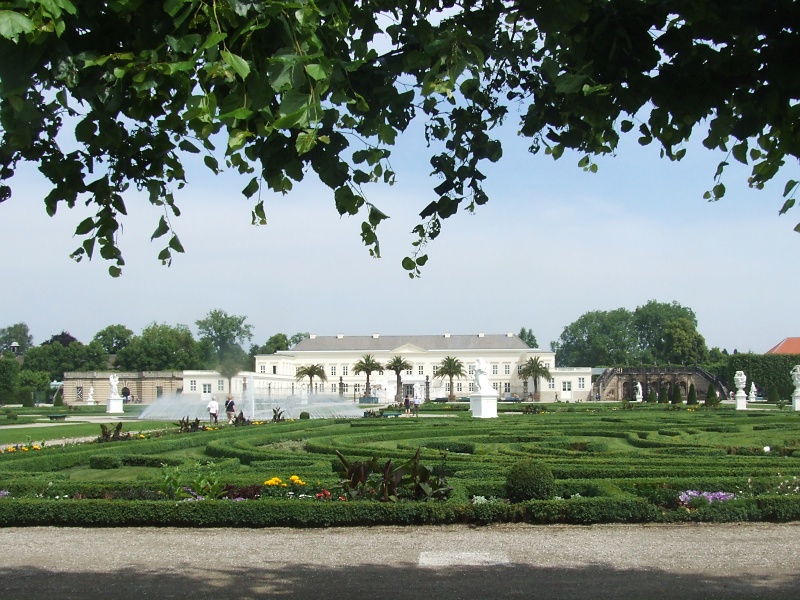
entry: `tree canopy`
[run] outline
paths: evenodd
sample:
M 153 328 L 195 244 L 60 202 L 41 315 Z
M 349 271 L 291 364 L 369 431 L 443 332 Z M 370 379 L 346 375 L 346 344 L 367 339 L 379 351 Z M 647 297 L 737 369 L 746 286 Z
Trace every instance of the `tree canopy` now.
M 695 364 L 707 361 L 708 355 L 705 339 L 697 331 L 697 321 L 694 311 L 675 302 L 665 303 L 652 300 L 632 311 L 624 308 L 607 311 L 590 311 L 579 317 L 576 321 L 565 327 L 557 343 L 556 362 L 562 366 L 621 366 L 663 364 Z
M 181 213 L 173 194 L 186 184 L 186 157 L 198 154 L 213 172 L 230 167 L 250 178 L 241 192 L 253 200 L 252 223 L 266 224 L 265 191 L 285 193 L 311 172 L 330 188 L 340 215 L 362 215 L 361 239 L 374 256 L 380 253 L 376 228 L 388 216 L 369 199 L 365 184 L 394 182 L 390 148 L 417 116 L 424 120 L 436 199 L 420 210 L 413 251 L 402 263 L 413 277 L 426 262 L 425 243 L 439 236 L 443 221 L 462 208 L 471 211 L 486 203 L 484 164 L 500 160 L 503 150 L 496 131 L 513 110 L 521 111 L 516 129 L 530 140 L 530 150 L 558 158 L 569 150 L 579 153 L 579 167 L 595 172 L 594 156 L 615 154 L 621 135 L 631 132 L 643 145 L 657 143 L 669 160 L 681 160 L 692 135 L 724 157 L 709 183 L 708 200 L 725 196 L 724 170 L 732 160 L 750 165 L 749 186 L 761 188 L 800 156 L 800 87 L 796 75 L 800 5 L 792 0 L 775 0 L 767 6 L 750 0 L 658 0 L 480 1 L 427 0 L 420 2 L 320 0 L 316 2 L 221 0 L 78 2 L 71 0 L 16 0 L 0 9 L 0 202 L 12 196 L 11 183 L 20 162 L 33 161 L 52 187 L 43 201 L 48 214 L 84 201 L 95 211 L 75 228 L 81 243 L 72 255 L 77 259 L 98 255 L 111 262 L 110 273 L 118 276 L 125 261 L 117 240 L 131 187 L 146 192 L 150 202 L 164 209 L 151 238 L 166 240 L 158 258 L 167 263 L 183 248 L 172 222 Z M 798 181 L 785 180 L 782 213 L 794 206 Z
M 95 334 L 93 340 L 101 344 L 107 353 L 111 354 L 115 354 L 129 343 L 134 334 L 133 331 L 121 324 L 116 324 L 107 326 Z
M 208 339 L 214 348 L 220 360 L 232 354 L 244 354 L 241 344 L 252 338 L 252 326 L 246 323 L 247 317 L 227 314 L 224 310 L 216 309 L 210 311 L 206 317 L 196 322 L 201 339 Z
M 128 345 L 121 349 L 116 356 L 115 365 L 118 369 L 128 371 L 151 371 L 204 369 L 212 367 L 214 363 L 214 349 L 209 341 L 200 342 L 196 341 L 188 327 L 184 325 L 173 326 L 153 323 L 143 329 L 141 335 L 133 337 Z
M 33 338 L 26 323 L 20 322 L 0 329 L 0 352 L 10 350 L 15 342 L 18 346 L 17 351 L 23 354 L 33 345 Z

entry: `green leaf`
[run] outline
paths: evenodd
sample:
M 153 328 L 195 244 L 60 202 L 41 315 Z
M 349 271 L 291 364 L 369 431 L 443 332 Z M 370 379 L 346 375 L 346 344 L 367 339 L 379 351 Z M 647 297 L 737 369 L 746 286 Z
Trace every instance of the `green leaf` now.
M 794 198 L 790 198 L 785 201 L 785 202 L 781 209 L 780 208 L 779 215 L 780 215 L 784 214 L 795 205 L 796 200 Z
M 172 235 L 174 236 L 170 239 L 169 245 L 170 248 L 178 252 L 183 253 L 184 249 L 176 235 Z
M 215 174 L 219 173 L 219 165 L 217 160 L 213 156 L 207 155 L 204 158 L 204 162 L 207 167 L 212 170 Z
M 241 57 L 226 50 L 221 50 L 220 54 L 224 61 L 240 76 L 242 80 L 246 79 L 250 72 L 249 63 Z
M 165 218 L 162 216 L 160 220 L 156 230 L 154 232 L 151 237 L 151 241 L 164 235 L 169 231 L 169 227 L 167 223 Z
M 798 181 L 792 180 L 788 180 L 784 188 L 783 197 L 787 197 L 798 185 Z
M 410 271 L 411 271 L 415 270 L 417 265 L 415 261 L 409 257 L 405 257 L 402 261 L 402 266 L 405 270 Z
M 16 42 L 19 34 L 24 34 L 32 32 L 35 27 L 34 22 L 24 15 L 10 10 L 0 10 L 0 36 L 12 40 Z
M 242 194 L 247 198 L 251 197 L 258 191 L 260 186 L 259 181 L 257 177 L 253 177 L 246 187 L 242 190 Z
M 179 144 L 179 148 L 187 152 L 194 153 L 199 153 L 200 151 L 195 145 L 188 140 L 184 139 Z
M 298 134 L 295 145 L 298 155 L 301 155 L 307 153 L 315 147 L 317 142 L 316 134 L 315 130 L 308 130 Z
M 92 231 L 95 227 L 94 220 L 90 217 L 82 221 L 76 228 L 75 235 L 84 235 Z
M 326 80 L 328 76 L 323 67 L 319 64 L 311 63 L 313 64 L 308 64 L 304 67 L 307 74 L 312 78 L 317 81 L 321 81 Z
M 113 265 L 108 268 L 108 270 L 109 274 L 113 277 L 118 277 L 121 275 L 122 271 L 118 266 L 113 266 Z
M 743 164 L 747 164 L 747 142 L 745 141 L 740 143 L 733 146 L 732 150 L 732 154 L 736 160 Z

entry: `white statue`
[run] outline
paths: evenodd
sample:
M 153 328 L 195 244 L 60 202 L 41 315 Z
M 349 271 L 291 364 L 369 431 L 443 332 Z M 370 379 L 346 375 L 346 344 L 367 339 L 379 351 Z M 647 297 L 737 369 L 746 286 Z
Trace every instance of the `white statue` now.
M 88 404 L 94 404 L 94 389 L 92 385 L 90 388 L 88 400 Z
M 753 402 L 757 401 L 756 400 L 757 392 L 757 388 L 754 382 L 751 382 L 751 387 L 750 392 L 748 397 L 748 401 Z
M 737 390 L 744 390 L 746 383 L 747 379 L 745 373 L 742 371 L 737 371 L 734 376 L 734 382 Z
M 112 373 L 109 379 L 111 389 L 110 393 L 110 397 L 115 398 L 119 397 L 119 392 L 118 388 L 119 380 L 117 373 Z
M 791 374 L 796 393 L 800 393 L 800 365 L 795 365 L 789 374 Z
M 484 358 L 477 358 L 473 368 L 474 368 L 474 388 L 475 392 L 487 394 L 494 392 L 489 382 L 488 375 L 488 365 Z
M 641 382 L 637 381 L 636 386 L 637 391 L 636 392 L 636 399 L 640 402 L 643 398 L 643 391 L 642 387 Z

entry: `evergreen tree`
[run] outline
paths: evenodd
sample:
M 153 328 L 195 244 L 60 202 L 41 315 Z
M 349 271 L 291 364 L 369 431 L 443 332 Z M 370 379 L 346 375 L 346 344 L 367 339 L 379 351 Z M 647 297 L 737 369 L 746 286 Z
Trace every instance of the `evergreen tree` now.
M 708 407 L 715 407 L 719 405 L 720 400 L 715 385 L 711 384 L 708 388 L 706 395 L 705 406 Z
M 679 405 L 683 403 L 682 395 L 680 390 L 680 386 L 676 383 L 672 388 L 671 396 L 670 400 L 673 405 Z
M 650 388 L 647 395 L 646 400 L 647 403 L 656 403 L 658 400 L 655 390 L 652 386 Z
M 658 404 L 669 404 L 669 394 L 667 386 L 662 386 L 659 392 L 658 397 Z
M 697 405 L 698 403 L 696 388 L 693 382 L 690 386 L 687 399 L 687 405 Z

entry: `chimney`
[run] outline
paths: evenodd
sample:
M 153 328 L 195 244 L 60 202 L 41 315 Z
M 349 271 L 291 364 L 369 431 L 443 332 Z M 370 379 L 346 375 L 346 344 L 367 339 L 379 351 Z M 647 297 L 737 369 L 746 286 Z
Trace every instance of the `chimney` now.
M 316 339 L 317 335 L 315 334 L 310 334 L 309 339 L 313 340 Z
M 337 335 L 337 339 L 343 339 L 344 335 L 345 334 L 340 333 L 338 334 Z
M 451 337 L 451 333 L 449 332 L 445 332 L 444 334 L 444 338 L 449 338 Z
M 373 339 L 378 339 L 380 336 L 380 334 L 378 333 L 373 333 L 372 336 Z
M 479 338 L 484 338 L 485 336 L 484 332 L 479 332 L 478 335 Z

